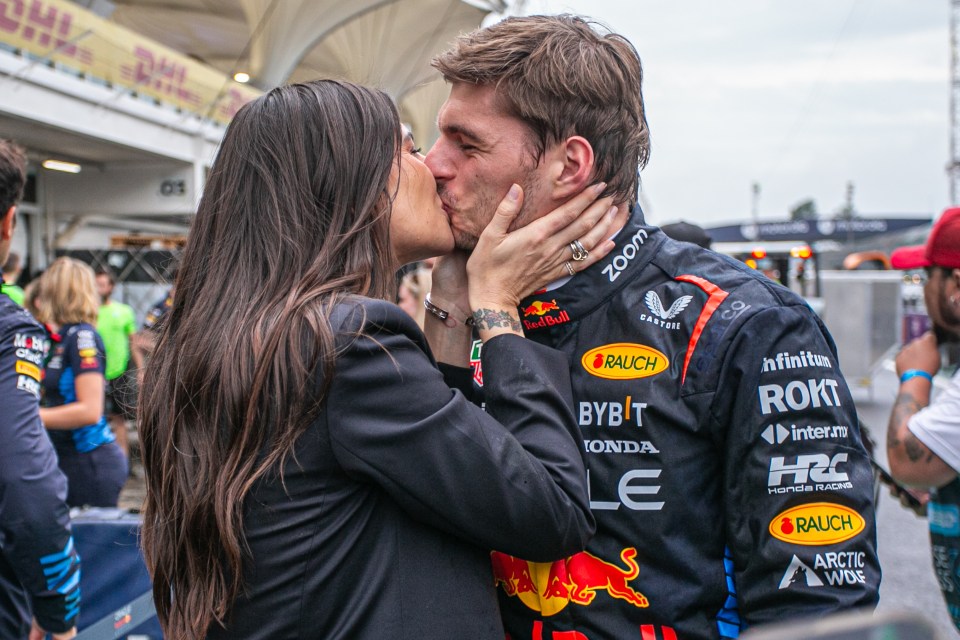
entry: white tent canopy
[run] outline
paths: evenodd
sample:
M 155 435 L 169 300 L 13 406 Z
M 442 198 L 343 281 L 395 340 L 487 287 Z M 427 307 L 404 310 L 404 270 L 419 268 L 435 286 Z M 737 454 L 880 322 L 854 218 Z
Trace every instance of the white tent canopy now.
M 283 83 L 322 78 L 346 79 L 382 88 L 398 102 L 402 117 L 425 143 L 435 138 L 434 119 L 446 93 L 436 73 L 428 62 L 461 33 L 477 28 L 489 13 L 506 11 L 506 0 L 475 1 L 470 3 L 459 0 L 239 0 L 176 0 L 153 2 L 118 0 L 110 19 L 231 75 L 240 71 L 250 74 L 252 84 L 266 90 Z

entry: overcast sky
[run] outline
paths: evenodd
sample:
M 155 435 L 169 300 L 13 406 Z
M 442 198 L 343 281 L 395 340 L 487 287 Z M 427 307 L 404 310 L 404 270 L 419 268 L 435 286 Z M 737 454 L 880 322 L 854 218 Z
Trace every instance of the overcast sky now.
M 652 158 L 642 177 L 649 221 L 659 224 L 684 219 L 710 225 L 751 217 L 753 182 L 760 184 L 759 219 L 783 219 L 798 202 L 813 198 L 821 215 L 831 216 L 845 204 L 847 181 L 854 183 L 854 209 L 861 215 L 938 215 L 949 203 L 949 188 L 945 168 L 949 158 L 949 99 L 950 87 L 949 0 L 527 0 L 526 13 L 572 12 L 594 17 L 633 41 L 644 65 L 644 93 L 652 138 Z

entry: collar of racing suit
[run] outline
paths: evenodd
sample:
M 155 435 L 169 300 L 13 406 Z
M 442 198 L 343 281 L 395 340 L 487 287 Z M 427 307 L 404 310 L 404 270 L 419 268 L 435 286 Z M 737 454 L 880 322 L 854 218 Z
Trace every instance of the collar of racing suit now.
M 545 337 L 553 329 L 585 317 L 602 305 L 609 297 L 629 281 L 649 263 L 666 236 L 657 227 L 646 225 L 640 205 L 635 205 L 627 222 L 614 238 L 615 248 L 603 259 L 570 279 L 558 288 L 539 291 L 521 301 L 519 311 L 525 334 L 536 340 L 538 336 Z

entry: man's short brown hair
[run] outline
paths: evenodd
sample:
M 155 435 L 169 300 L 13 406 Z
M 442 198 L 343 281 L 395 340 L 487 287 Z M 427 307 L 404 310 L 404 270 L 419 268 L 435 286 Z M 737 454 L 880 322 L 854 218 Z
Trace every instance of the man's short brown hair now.
M 11 141 L 0 139 L 0 215 L 6 214 L 10 207 L 18 203 L 22 197 L 26 178 L 26 158 L 24 150 Z
M 641 92 L 642 70 L 640 59 L 633 45 L 622 36 L 595 28 L 595 24 L 576 15 L 512 17 L 486 28 L 461 36 L 450 49 L 433 60 L 433 64 L 449 82 L 494 86 L 508 113 L 524 121 L 534 133 L 538 161 L 548 146 L 574 135 L 582 136 L 592 144 L 595 157 L 595 179 L 608 182 L 607 194 L 615 195 L 618 202 L 633 202 L 636 198 L 639 171 L 649 158 L 649 134 Z

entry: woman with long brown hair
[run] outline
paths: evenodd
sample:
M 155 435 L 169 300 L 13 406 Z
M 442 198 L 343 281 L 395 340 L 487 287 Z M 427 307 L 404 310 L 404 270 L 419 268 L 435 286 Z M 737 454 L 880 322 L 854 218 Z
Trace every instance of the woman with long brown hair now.
M 516 306 L 521 296 L 564 273 L 565 247 L 577 237 L 592 251 L 587 266 L 609 252 L 609 199 L 595 202 L 596 188 L 522 231 L 507 232 L 523 198 L 517 186 L 504 201 L 470 261 L 470 299 L 482 340 L 489 415 L 446 386 L 419 327 L 393 303 L 395 270 L 404 263 L 451 251 L 454 241 L 432 177 L 387 94 L 347 83 L 320 81 L 277 88 L 242 108 L 230 125 L 208 179 L 176 281 L 177 294 L 145 377 L 139 415 L 147 488 L 142 540 L 160 619 L 168 639 L 223 638 L 503 638 L 488 554 L 493 548 L 534 560 L 555 559 L 581 550 L 592 532 L 580 438 L 571 409 L 566 361 L 558 353 L 522 339 Z
M 104 416 L 105 378 L 105 352 L 102 340 L 95 328 L 99 307 L 93 270 L 87 264 L 63 256 L 54 261 L 40 279 L 38 294 L 40 319 L 51 331 L 51 353 L 46 362 L 42 384 L 43 390 L 40 417 L 56 450 L 60 467 L 68 481 L 67 505 L 72 506 L 116 507 L 128 473 L 126 458 L 115 442 L 115 438 Z

